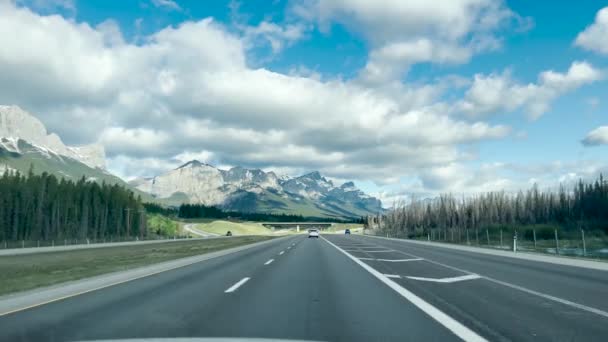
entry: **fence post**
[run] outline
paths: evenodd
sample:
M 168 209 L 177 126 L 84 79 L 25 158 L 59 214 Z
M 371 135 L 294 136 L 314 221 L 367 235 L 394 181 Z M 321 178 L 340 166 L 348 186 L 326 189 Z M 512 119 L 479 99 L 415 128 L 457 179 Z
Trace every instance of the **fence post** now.
M 517 231 L 515 231 L 513 237 L 513 252 L 517 252 Z
M 486 231 L 486 235 L 487 241 L 487 245 L 490 246 L 489 230 L 487 228 Z
M 536 249 L 537 245 L 537 241 L 536 236 L 535 229 L 533 229 L 533 237 L 534 245 L 534 249 Z
M 431 242 L 430 241 L 430 233 L 427 232 L 427 241 Z
M 502 228 L 500 231 L 500 248 L 502 248 Z
M 469 235 L 469 231 L 467 227 L 466 232 L 466 237 L 467 245 L 470 245 Z
M 556 251 L 556 255 L 559 255 L 559 243 L 557 229 L 555 229 L 554 232 L 555 237 Z
M 586 256 L 586 250 L 585 235 L 584 231 L 581 227 L 581 232 L 583 247 L 583 256 L 587 257 Z

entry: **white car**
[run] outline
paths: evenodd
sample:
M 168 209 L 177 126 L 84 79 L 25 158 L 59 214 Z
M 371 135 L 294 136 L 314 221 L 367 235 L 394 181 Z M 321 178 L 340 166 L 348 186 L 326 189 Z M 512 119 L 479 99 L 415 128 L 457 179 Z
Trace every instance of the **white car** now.
M 319 236 L 319 231 L 316 229 L 310 229 L 308 232 L 308 238 L 318 238 Z

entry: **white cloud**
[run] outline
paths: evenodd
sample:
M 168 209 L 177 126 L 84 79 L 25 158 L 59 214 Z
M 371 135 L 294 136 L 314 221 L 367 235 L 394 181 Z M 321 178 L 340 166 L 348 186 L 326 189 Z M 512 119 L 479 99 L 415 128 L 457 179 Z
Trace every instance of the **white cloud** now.
M 136 128 L 128 129 L 120 127 L 111 127 L 102 131 L 99 140 L 111 154 L 137 154 L 154 155 L 157 149 L 162 147 L 169 142 L 170 137 L 167 133 L 144 128 Z
M 608 7 L 603 7 L 596 15 L 594 23 L 587 27 L 583 32 L 579 33 L 575 41 L 575 45 L 594 52 L 606 55 L 608 55 Z
M 492 74 L 488 75 L 476 74 L 472 85 L 466 93 L 464 100 L 457 104 L 457 109 L 474 116 L 502 112 L 510 112 L 522 107 L 526 110 L 531 119 L 535 119 L 543 115 L 550 108 L 551 102 L 561 95 L 585 85 L 605 78 L 604 72 L 595 68 L 587 62 L 574 61 L 566 73 L 560 73 L 552 70 L 541 72 L 538 77 L 538 83 L 521 84 L 513 80 L 509 71 L 498 74 Z
M 151 0 L 152 4 L 157 7 L 169 9 L 170 10 L 181 11 L 182 9 L 176 1 L 170 0 Z
M 408 85 L 388 83 L 382 87 L 370 88 L 356 82 L 316 77 L 312 74 L 282 74 L 265 69 L 249 67 L 247 59 L 247 38 L 229 32 L 226 28 L 209 18 L 163 29 L 132 44 L 124 40 L 117 26 L 110 21 L 96 27 L 55 16 L 42 16 L 25 9 L 0 2 L 0 103 L 18 104 L 39 116 L 52 132 L 57 132 L 69 143 L 85 143 L 101 141 L 109 152 L 109 168 L 126 176 L 158 173 L 162 167 L 171 167 L 189 157 L 208 159 L 220 164 L 289 170 L 319 170 L 332 177 L 347 179 L 371 179 L 380 183 L 396 182 L 401 175 L 413 175 L 423 170 L 470 158 L 459 146 L 489 139 L 500 139 L 509 133 L 509 127 L 456 119 L 448 115 L 447 105 L 437 101 L 446 84 L 457 82 L 452 80 L 431 85 Z M 298 39 L 298 34 L 281 30 L 282 39 Z M 1 32 L 21 32 L 18 36 Z M 557 84 L 561 82 L 555 77 L 549 77 Z
M 589 132 L 586 137 L 582 140 L 582 144 L 586 146 L 607 145 L 608 143 L 608 126 L 601 126 Z
M 332 22 L 338 22 L 367 39 L 372 47 L 367 65 L 362 72 L 363 79 L 370 82 L 380 83 L 399 78 L 412 64 L 422 62 L 445 63 L 462 63 L 468 61 L 473 54 L 499 48 L 501 43 L 495 32 L 514 20 L 518 26 L 530 27 L 530 23 L 508 9 L 502 1 L 480 0 L 464 0 L 438 1 L 416 0 L 412 1 L 392 0 L 377 1 L 359 0 L 348 1 L 338 0 L 312 0 L 301 4 L 294 5 L 293 11 L 304 19 L 317 21 L 322 30 L 328 31 Z
M 306 26 L 300 23 L 294 24 L 287 24 L 283 26 L 269 21 L 262 21 L 256 26 L 241 26 L 246 40 L 247 40 L 248 46 L 259 46 L 259 41 L 261 40 L 268 43 L 275 54 L 280 52 L 285 48 L 300 40 L 304 37 L 307 30 Z

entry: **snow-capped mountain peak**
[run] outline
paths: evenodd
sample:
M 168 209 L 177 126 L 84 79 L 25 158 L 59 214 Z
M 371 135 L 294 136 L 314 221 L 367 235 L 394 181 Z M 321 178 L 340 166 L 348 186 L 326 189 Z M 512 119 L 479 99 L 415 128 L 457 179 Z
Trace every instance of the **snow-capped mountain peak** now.
M 73 147 L 67 146 L 63 143 L 59 136 L 53 133 L 48 133 L 43 123 L 34 116 L 17 106 L 6 106 L 2 105 L 0 108 L 0 137 L 4 138 L 9 141 L 15 141 L 21 139 L 47 152 L 72 158 L 77 160 L 91 167 L 105 169 L 105 152 L 103 146 L 99 145 L 90 145 Z M 17 144 L 12 145 L 17 146 Z
M 258 204 L 264 203 L 268 210 L 285 210 L 290 206 L 283 201 L 290 203 L 300 203 L 306 202 L 316 210 L 327 210 L 343 206 L 350 208 L 352 215 L 356 216 L 362 213 L 376 213 L 381 207 L 380 201 L 372 197 L 366 195 L 355 187 L 354 183 L 348 182 L 339 187 L 335 187 L 332 181 L 325 178 L 317 171 L 293 178 L 286 176 L 279 177 L 273 172 L 268 172 L 258 169 L 250 169 L 238 166 L 226 170 L 222 170 L 201 162 L 194 160 L 188 162 L 177 168 L 154 178 L 133 180 L 130 184 L 140 190 L 150 193 L 158 198 L 164 198 L 168 199 L 179 193 L 186 195 L 190 203 L 198 203 L 208 205 L 216 205 L 235 210 L 255 210 Z M 335 211 L 333 215 L 345 215 L 348 211 Z

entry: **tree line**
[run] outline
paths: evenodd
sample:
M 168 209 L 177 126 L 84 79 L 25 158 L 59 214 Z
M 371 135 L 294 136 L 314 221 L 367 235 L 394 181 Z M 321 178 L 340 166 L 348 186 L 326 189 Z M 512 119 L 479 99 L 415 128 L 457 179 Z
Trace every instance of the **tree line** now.
M 184 218 L 188 219 L 195 218 L 236 219 L 248 221 L 269 222 L 332 222 L 355 223 L 362 223 L 362 218 L 354 218 L 350 220 L 344 220 L 327 218 L 311 217 L 306 217 L 302 215 L 292 214 L 284 214 L 257 212 L 247 212 L 225 211 L 218 207 L 214 206 L 208 206 L 200 204 L 181 204 L 177 210 L 177 216 L 180 218 Z
M 568 187 L 561 185 L 557 191 L 539 191 L 537 184 L 527 190 L 512 194 L 501 192 L 489 192 L 470 197 L 457 197 L 451 194 L 444 194 L 435 199 L 419 200 L 414 199 L 407 203 L 398 203 L 385 215 L 380 218 L 380 228 L 384 231 L 407 236 L 425 234 L 434 229 L 458 230 L 465 229 L 483 229 L 499 227 L 515 230 L 536 225 L 550 225 L 568 231 L 577 231 L 581 229 L 608 232 L 608 183 L 601 174 L 596 181 L 586 183 L 580 180 L 574 186 Z M 553 234 L 550 230 L 547 234 Z
M 0 178 L 0 240 L 8 241 L 25 240 L 95 239 L 130 238 L 144 238 L 146 234 L 146 218 L 140 198 L 134 196 L 133 192 L 118 185 L 100 184 L 82 178 L 77 181 L 67 180 L 44 172 L 36 176 L 31 168 L 27 176 L 17 172 L 5 171 Z

